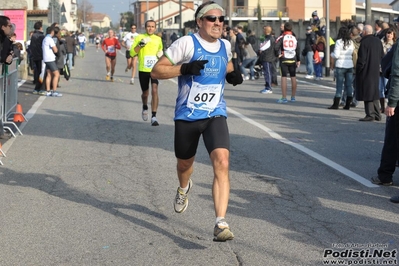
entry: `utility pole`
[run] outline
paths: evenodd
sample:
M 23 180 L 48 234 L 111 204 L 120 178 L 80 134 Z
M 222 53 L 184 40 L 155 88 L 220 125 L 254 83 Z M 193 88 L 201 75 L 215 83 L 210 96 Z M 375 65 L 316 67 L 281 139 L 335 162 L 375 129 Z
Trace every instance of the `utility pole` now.
M 179 31 L 181 35 L 178 36 L 181 37 L 185 34 L 183 34 L 182 25 L 182 0 L 179 0 L 179 14 L 180 18 L 179 25 Z
M 161 22 L 160 18 L 161 20 L 160 11 L 160 6 L 161 8 L 160 4 L 160 0 L 158 0 L 158 29 L 161 30 L 162 30 L 161 27 L 161 23 L 160 20 Z
M 85 28 L 86 18 L 86 11 L 85 6 L 86 0 L 83 0 L 83 32 Z
M 326 13 L 326 41 L 327 41 L 325 57 L 325 76 L 328 77 L 330 76 L 330 1 L 328 0 L 326 0 L 326 9 L 325 7 Z
M 148 21 L 149 15 L 149 0 L 147 0 L 146 3 L 146 11 L 145 18 L 145 22 Z
M 371 4 L 371 0 L 366 0 L 366 16 L 365 18 L 366 24 L 372 25 L 372 19 Z
M 231 29 L 232 27 L 232 19 L 233 9 L 233 5 L 234 1 L 232 0 L 228 0 L 228 12 L 229 20 L 228 25 Z
M 51 3 L 51 22 L 53 25 L 54 21 L 54 0 L 52 0 Z

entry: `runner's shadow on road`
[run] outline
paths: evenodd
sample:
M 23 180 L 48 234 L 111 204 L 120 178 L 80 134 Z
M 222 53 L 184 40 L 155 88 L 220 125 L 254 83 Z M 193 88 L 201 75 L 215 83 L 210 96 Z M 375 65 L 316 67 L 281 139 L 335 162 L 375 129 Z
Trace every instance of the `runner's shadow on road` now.
M 122 213 L 117 209 L 128 209 L 149 215 L 164 222 L 169 218 L 160 213 L 151 210 L 144 206 L 136 204 L 128 204 L 128 205 L 105 201 L 100 200 L 85 192 L 80 191 L 71 187 L 60 178 L 53 175 L 46 175 L 30 173 L 28 174 L 16 172 L 8 169 L 2 169 L 0 176 L 0 184 L 11 186 L 31 188 L 41 191 L 50 195 L 56 197 L 73 202 L 90 206 L 98 209 L 111 215 L 118 217 L 149 230 L 156 232 L 163 236 L 167 236 L 172 240 L 180 247 L 184 249 L 205 249 L 206 247 L 180 237 L 164 229 L 159 227 L 152 223 L 142 219 Z

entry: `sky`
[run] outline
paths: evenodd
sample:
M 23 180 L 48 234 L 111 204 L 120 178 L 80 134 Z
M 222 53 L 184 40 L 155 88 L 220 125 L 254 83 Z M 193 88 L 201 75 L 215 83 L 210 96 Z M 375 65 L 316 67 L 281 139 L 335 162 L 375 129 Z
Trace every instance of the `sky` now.
M 112 0 L 114 1 L 106 0 L 89 0 L 89 1 L 93 7 L 93 12 L 96 13 L 101 13 L 106 14 L 111 18 L 112 22 L 114 25 L 119 22 L 120 17 L 120 13 L 123 13 L 129 11 L 133 11 L 133 6 L 132 8 L 131 4 L 137 1 L 133 0 Z

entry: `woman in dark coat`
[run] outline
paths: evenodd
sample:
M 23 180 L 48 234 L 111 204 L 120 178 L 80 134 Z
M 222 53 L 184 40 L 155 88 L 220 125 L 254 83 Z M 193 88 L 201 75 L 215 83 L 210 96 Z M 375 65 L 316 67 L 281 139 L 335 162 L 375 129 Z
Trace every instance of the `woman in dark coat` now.
M 372 121 L 376 120 L 380 122 L 381 118 L 379 107 L 379 87 L 380 65 L 381 60 L 384 54 L 381 40 L 372 35 L 372 28 L 370 25 L 366 25 L 363 30 L 363 35 L 358 52 L 358 58 L 356 66 L 356 100 L 364 102 L 366 116 L 358 121 Z

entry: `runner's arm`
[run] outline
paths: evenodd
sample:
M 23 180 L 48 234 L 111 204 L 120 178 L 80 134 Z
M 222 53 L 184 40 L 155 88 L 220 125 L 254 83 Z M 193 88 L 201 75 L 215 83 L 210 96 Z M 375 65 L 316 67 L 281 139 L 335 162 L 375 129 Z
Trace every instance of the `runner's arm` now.
M 121 45 L 123 47 L 127 49 L 127 46 L 125 40 L 122 40 Z
M 106 44 L 105 40 L 104 40 L 101 45 L 102 50 L 105 52 L 106 52 Z
M 116 49 L 121 49 L 121 47 L 120 43 L 118 39 L 116 39 L 115 46 Z
M 231 60 L 230 60 L 227 66 L 227 73 L 233 72 L 234 70 L 234 66 Z
M 151 72 L 151 77 L 154 79 L 167 79 L 176 77 L 181 75 L 180 68 L 181 70 L 181 65 L 173 65 L 166 56 L 162 56 L 158 61 L 153 68 Z

